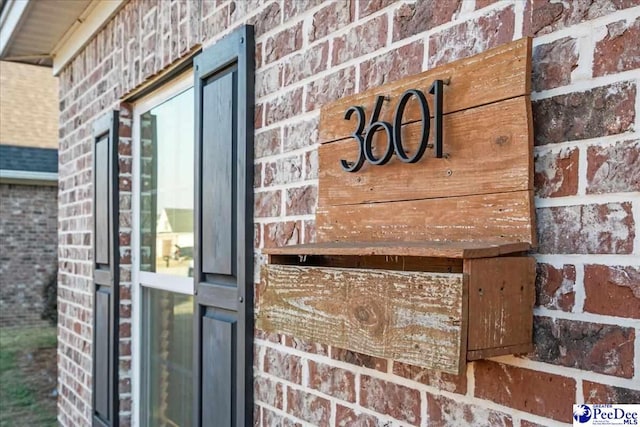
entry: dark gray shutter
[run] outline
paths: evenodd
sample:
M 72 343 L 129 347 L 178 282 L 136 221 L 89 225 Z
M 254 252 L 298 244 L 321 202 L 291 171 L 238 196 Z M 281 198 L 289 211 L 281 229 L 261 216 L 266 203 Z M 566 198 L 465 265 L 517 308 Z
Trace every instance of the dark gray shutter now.
M 118 426 L 118 420 L 118 373 L 117 369 L 118 353 L 118 273 L 119 256 L 118 241 L 118 161 L 117 153 L 118 139 L 118 111 L 113 111 L 97 120 L 93 128 L 93 156 L 94 196 L 93 200 L 94 214 L 94 244 L 93 248 L 94 260 L 94 281 L 93 384 L 93 424 L 97 426 Z
M 195 308 L 195 391 L 196 401 L 194 417 L 197 426 L 247 426 L 251 424 L 252 403 L 253 271 L 253 157 L 254 50 L 253 27 L 245 25 L 211 47 L 204 50 L 195 60 L 195 104 L 196 144 L 195 231 L 196 235 L 194 277 L 196 289 Z

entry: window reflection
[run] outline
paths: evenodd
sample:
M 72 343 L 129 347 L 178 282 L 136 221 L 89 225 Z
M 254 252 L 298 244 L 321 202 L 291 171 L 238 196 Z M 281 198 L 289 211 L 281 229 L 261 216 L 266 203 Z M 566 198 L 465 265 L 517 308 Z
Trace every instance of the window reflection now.
M 181 426 L 186 427 L 192 425 L 193 359 L 193 296 L 149 288 L 145 288 L 143 312 L 145 325 L 143 333 L 144 355 L 142 366 L 143 372 L 143 425 L 148 427 L 163 426 Z
M 140 180 L 141 184 L 140 209 L 141 245 L 140 249 L 141 271 L 146 271 L 181 276 L 191 276 L 193 267 L 193 247 L 194 243 L 193 222 L 194 176 L 193 170 L 194 160 L 194 146 L 193 87 L 146 112 L 140 116 Z

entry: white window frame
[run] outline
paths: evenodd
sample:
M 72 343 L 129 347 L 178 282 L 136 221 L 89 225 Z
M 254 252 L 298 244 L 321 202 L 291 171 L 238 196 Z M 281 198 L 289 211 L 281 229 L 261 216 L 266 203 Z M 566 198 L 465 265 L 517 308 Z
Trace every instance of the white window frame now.
M 133 106 L 132 131 L 132 227 L 131 232 L 132 256 L 132 334 L 131 338 L 132 354 L 132 370 L 131 374 L 132 394 L 132 426 L 141 426 L 141 390 L 142 369 L 141 364 L 142 352 L 141 345 L 143 329 L 142 320 L 143 287 L 157 289 L 189 295 L 194 295 L 194 280 L 190 277 L 181 277 L 158 273 L 140 271 L 140 176 L 140 116 L 143 114 L 194 86 L 193 70 L 189 70 L 169 82 L 161 88 L 135 102 Z

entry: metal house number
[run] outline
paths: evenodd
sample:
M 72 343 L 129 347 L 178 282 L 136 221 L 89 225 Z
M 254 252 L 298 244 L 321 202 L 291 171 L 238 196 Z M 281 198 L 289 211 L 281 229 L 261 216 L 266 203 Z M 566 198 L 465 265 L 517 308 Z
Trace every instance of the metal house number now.
M 385 97 L 377 96 L 374 108 L 368 124 L 365 129 L 366 118 L 364 108 L 360 106 L 351 106 L 346 110 L 344 120 L 350 120 L 354 112 L 358 118 L 357 128 L 351 135 L 358 144 L 359 150 L 358 159 L 354 162 L 340 160 L 342 169 L 348 172 L 356 172 L 360 170 L 366 160 L 373 165 L 382 165 L 387 164 L 394 154 L 404 163 L 416 163 L 421 159 L 428 147 L 428 141 L 431 128 L 430 119 L 430 110 L 424 93 L 417 89 L 409 89 L 402 95 L 396 107 L 393 123 L 378 120 Z M 420 105 L 422 125 L 422 131 L 420 143 L 416 152 L 411 156 L 406 152 L 403 146 L 401 130 L 404 111 L 407 104 L 411 97 L 416 97 Z M 434 110 L 435 152 L 437 158 L 443 158 L 442 144 L 443 90 L 444 80 L 434 80 L 428 92 L 434 96 Z M 378 129 L 382 129 L 386 133 L 387 139 L 386 150 L 381 157 L 376 158 L 373 152 L 373 136 Z

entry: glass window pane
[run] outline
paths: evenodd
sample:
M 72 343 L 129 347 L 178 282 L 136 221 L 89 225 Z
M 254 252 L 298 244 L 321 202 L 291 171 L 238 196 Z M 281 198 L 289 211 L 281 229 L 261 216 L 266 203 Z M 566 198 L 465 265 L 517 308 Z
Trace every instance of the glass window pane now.
M 175 293 L 151 288 L 144 288 L 143 301 L 143 349 L 142 367 L 143 375 L 142 416 L 143 426 L 192 426 L 193 356 L 193 296 Z
M 141 261 L 140 270 L 182 276 L 192 276 L 193 259 L 194 153 L 194 138 L 193 87 L 140 115 L 140 220 L 141 236 L 140 257 Z

